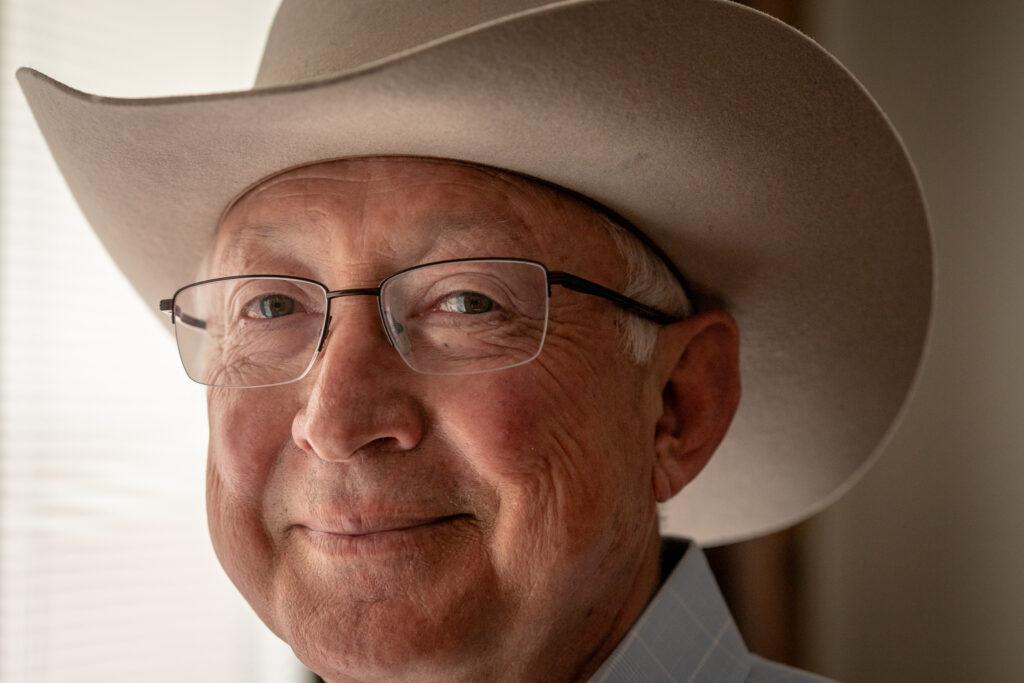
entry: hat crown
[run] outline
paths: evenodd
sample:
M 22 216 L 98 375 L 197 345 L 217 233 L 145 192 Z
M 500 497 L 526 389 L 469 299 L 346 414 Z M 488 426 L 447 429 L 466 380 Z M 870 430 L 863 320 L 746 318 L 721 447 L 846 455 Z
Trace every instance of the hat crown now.
M 336 75 L 469 28 L 521 11 L 552 4 L 551 0 L 381 0 L 284 0 L 278 10 L 270 30 L 255 84 L 257 88 L 277 86 Z

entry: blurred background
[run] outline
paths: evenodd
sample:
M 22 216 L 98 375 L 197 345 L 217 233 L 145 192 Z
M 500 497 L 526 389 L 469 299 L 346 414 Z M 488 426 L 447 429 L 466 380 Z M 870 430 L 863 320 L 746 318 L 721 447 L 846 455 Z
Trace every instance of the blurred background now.
M 12 75 L 26 64 L 88 92 L 134 97 L 250 88 L 277 0 L 0 0 L 0 680 L 5 682 L 146 681 L 309 681 L 311 676 L 259 621 L 223 575 L 206 536 L 203 489 L 206 442 L 205 392 L 182 376 L 172 341 L 101 248 L 64 186 Z M 852 683 L 1021 680 L 1024 667 L 1024 370 L 1019 350 L 1024 339 L 1024 229 L 1024 3 L 993 0 L 977 3 L 930 0 L 767 0 L 747 3 L 801 29 L 839 58 L 871 92 L 899 130 L 920 173 L 933 224 L 938 280 L 931 345 L 905 418 L 874 468 L 851 493 L 823 513 L 791 530 L 708 552 L 749 647 L 761 654 Z

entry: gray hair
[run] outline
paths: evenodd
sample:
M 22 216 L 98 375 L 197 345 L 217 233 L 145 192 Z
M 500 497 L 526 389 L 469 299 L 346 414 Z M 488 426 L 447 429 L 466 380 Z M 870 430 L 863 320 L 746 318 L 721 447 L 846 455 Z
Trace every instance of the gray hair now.
M 602 223 L 625 261 L 627 282 L 622 293 L 641 302 L 671 314 L 683 317 L 693 314 L 693 307 L 682 286 L 663 261 L 645 244 L 628 230 L 602 214 Z M 644 366 L 651 362 L 659 328 L 655 323 L 623 310 L 617 310 L 616 315 L 616 325 L 619 329 L 622 348 L 637 365 Z

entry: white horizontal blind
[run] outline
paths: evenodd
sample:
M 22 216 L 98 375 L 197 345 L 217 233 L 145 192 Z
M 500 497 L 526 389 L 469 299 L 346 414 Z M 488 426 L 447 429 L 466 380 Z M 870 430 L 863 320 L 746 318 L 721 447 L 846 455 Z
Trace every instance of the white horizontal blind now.
M 81 216 L 52 161 L 13 76 L 16 66 L 30 65 L 86 91 L 123 96 L 146 96 L 245 88 L 250 86 L 277 0 L 177 0 L 0 0 L 0 374 L 0 678 L 4 683 L 102 681 L 300 681 L 306 676 L 289 649 L 264 628 L 224 576 L 212 553 L 206 530 L 203 493 L 206 442 L 205 393 L 184 377 L 171 338 L 121 275 Z

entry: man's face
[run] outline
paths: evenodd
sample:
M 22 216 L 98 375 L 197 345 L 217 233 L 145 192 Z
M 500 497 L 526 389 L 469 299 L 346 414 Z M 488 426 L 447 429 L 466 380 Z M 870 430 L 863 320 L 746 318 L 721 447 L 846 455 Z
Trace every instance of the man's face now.
M 542 653 L 554 671 L 572 671 L 620 619 L 638 590 L 649 592 L 658 539 L 652 481 L 652 442 L 660 406 L 647 372 L 631 363 L 620 349 L 611 303 L 556 288 L 551 299 L 549 327 L 541 356 L 528 364 L 496 372 L 445 376 L 418 374 L 407 367 L 385 338 L 373 296 L 333 300 L 331 329 L 322 353 L 304 380 L 258 389 L 209 389 L 208 514 L 215 549 L 228 574 L 268 626 L 291 645 L 306 664 L 328 677 L 490 678 L 542 676 L 522 663 Z M 271 273 L 313 277 L 333 289 L 376 285 L 383 277 L 412 264 L 459 257 L 506 256 L 534 259 L 621 290 L 624 278 L 620 257 L 592 210 L 531 182 L 467 165 L 405 158 L 379 158 L 324 163 L 295 170 L 265 182 L 232 207 L 220 226 L 208 276 Z M 545 652 L 576 630 L 581 652 Z

